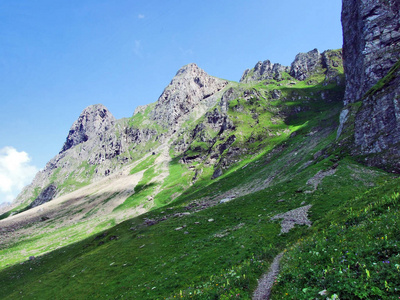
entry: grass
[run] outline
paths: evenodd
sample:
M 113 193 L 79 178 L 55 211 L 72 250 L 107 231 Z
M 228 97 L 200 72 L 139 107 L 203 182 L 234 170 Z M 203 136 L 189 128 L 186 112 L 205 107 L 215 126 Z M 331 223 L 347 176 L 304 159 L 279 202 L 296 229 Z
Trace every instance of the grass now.
M 273 259 L 279 252 L 286 251 L 283 269 L 273 292 L 276 299 L 312 299 L 321 297 L 320 292 L 326 290 L 324 298 L 337 295 L 342 299 L 388 299 L 397 293 L 399 261 L 397 220 L 399 216 L 399 180 L 380 170 L 363 166 L 351 158 L 335 141 L 343 89 L 332 84 L 324 85 L 322 74 L 317 74 L 307 83 L 301 81 L 292 86 L 288 76 L 278 85 L 272 80 L 269 86 L 262 83 L 239 85 L 235 88 L 253 89 L 264 97 L 245 99 L 239 98 L 230 102 L 228 114 L 237 129 L 216 134 L 203 117 L 196 124 L 188 124 L 189 130 L 181 139 L 192 153 L 201 154 L 205 158 L 187 165 L 181 163 L 182 156 L 172 149 L 173 158 L 168 166 L 168 175 L 161 184 L 153 179 L 160 174 L 160 166 L 155 164 L 156 156 L 150 156 L 132 169 L 131 174 L 143 172 L 143 176 L 133 192 L 115 211 L 124 212 L 147 203 L 147 197 L 154 197 L 154 208 L 145 214 L 118 224 L 114 218 L 96 223 L 83 220 L 70 228 L 62 227 L 50 236 L 44 233 L 16 242 L 1 249 L 0 293 L 3 299 L 113 299 L 250 299 L 261 275 L 267 271 Z M 280 235 L 280 222 L 270 220 L 275 215 L 307 204 L 312 204 L 309 214 L 313 227 L 297 226 L 288 233 Z M 224 150 L 215 164 L 208 163 L 209 154 L 225 143 L 234 134 L 237 140 Z M 213 170 L 224 159 L 229 160 L 222 176 L 210 181 Z M 274 100 L 268 99 L 268 92 L 278 88 L 282 93 L 282 98 Z M 316 188 L 309 180 L 326 171 L 333 171 L 320 179 Z M 145 121 L 140 113 L 131 118 L 131 126 Z M 236 195 L 235 199 L 223 204 L 218 201 L 228 195 Z M 199 123 L 205 126 L 195 137 L 192 133 Z M 94 235 L 88 237 L 86 226 L 94 226 Z M 234 147 L 247 150 L 232 155 Z M 20 260 L 33 254 L 38 257 L 33 260 Z M 45 226 L 56 226 L 50 219 Z M 204 138 L 211 138 L 213 143 L 204 142 Z M 69 234 L 69 241 L 60 242 Z M 97 207 L 86 213 L 92 215 Z
M 103 298 L 172 299 L 178 297 L 200 299 L 228 298 L 232 296 L 242 299 L 250 299 L 258 279 L 268 268 L 275 255 L 300 239 L 306 239 L 310 231 L 307 227 L 300 227 L 284 235 L 279 235 L 280 224 L 269 220 L 272 215 L 298 207 L 304 201 L 313 204 L 311 215 L 313 222 L 324 222 L 324 216 L 337 207 L 347 202 L 353 195 L 368 190 L 368 185 L 356 186 L 360 179 L 351 177 L 348 167 L 359 168 L 365 179 L 375 183 L 380 177 L 386 178 L 383 172 L 373 170 L 369 173 L 361 166 L 349 160 L 340 161 L 337 172 L 344 172 L 337 177 L 327 178 L 321 184 L 320 191 L 314 194 L 296 193 L 297 188 L 304 185 L 306 177 L 324 167 L 329 167 L 329 159 L 324 159 L 318 164 L 293 176 L 291 180 L 217 206 L 179 218 L 170 218 L 152 226 L 146 226 L 143 222 L 144 218 L 155 219 L 164 215 L 185 212 L 185 206 L 202 195 L 211 195 L 237 186 L 240 181 L 250 181 L 249 175 L 259 172 L 265 172 L 269 165 L 254 161 L 245 168 L 241 168 L 220 180 L 198 190 L 194 186 L 176 200 L 172 210 L 158 209 L 109 229 L 105 232 L 47 254 L 34 260 L 12 266 L 0 273 L 0 292 L 5 299 L 12 299 L 23 295 L 32 299 L 38 298 L 47 299 L 53 298 L 82 299 L 99 297 Z M 304 137 L 300 137 L 273 161 L 279 165 L 284 164 L 291 152 L 291 147 L 296 147 Z M 181 230 L 174 230 L 183 225 L 187 226 Z M 330 199 L 330 206 L 326 206 L 326 199 Z M 282 203 L 277 199 L 286 199 Z M 342 190 L 348 191 L 343 195 Z
M 387 75 L 381 79 L 373 86 L 367 91 L 363 98 L 366 98 L 375 94 L 381 90 L 386 86 L 395 78 L 398 76 L 398 72 L 400 69 L 400 61 L 399 59 L 392 67 L 389 71 Z
M 158 155 L 154 155 L 150 156 L 135 166 L 135 167 L 131 169 L 130 174 L 134 174 L 139 172 L 148 168 L 154 164 L 156 159 L 159 157 L 159 153 Z
M 329 214 L 324 221 L 314 227 L 315 234 L 289 249 L 285 256 L 282 271 L 277 281 L 273 296 L 279 299 L 308 299 L 318 297 L 321 292 L 330 299 L 334 294 L 341 299 L 395 299 L 399 295 L 400 277 L 400 258 L 399 239 L 400 233 L 398 223 L 400 212 L 399 180 L 394 180 L 367 192 L 343 205 L 338 209 Z

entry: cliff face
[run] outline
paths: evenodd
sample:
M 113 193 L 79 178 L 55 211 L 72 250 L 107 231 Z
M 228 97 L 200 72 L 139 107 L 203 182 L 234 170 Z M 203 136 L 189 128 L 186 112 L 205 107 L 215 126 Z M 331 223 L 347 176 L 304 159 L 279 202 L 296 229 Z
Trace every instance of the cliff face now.
M 400 44 L 400 2 L 392 0 L 379 1 L 366 0 L 343 1 L 342 20 L 344 41 L 343 45 L 344 65 L 346 77 L 346 88 L 344 102 L 347 106 L 342 113 L 341 127 L 350 119 L 352 123 L 344 126 L 354 126 L 354 146 L 352 150 L 354 154 L 373 154 L 366 158 L 366 163 L 393 170 L 400 171 L 400 165 L 399 161 L 400 155 L 399 145 L 400 141 L 400 108 L 399 104 L 400 98 L 399 72 Z
M 400 57 L 400 2 L 396 0 L 381 0 L 377 1 L 373 0 L 343 0 L 342 17 L 344 65 L 346 77 L 345 105 L 360 100 L 363 95 L 379 80 L 384 77 Z
M 68 135 L 65 143 L 61 151 L 63 152 L 77 145 L 87 141 L 95 136 L 100 135 L 112 128 L 115 122 L 114 116 L 109 112 L 107 108 L 100 104 L 96 105 L 90 106 L 84 110 L 76 121 L 72 125 Z
M 224 88 L 228 83 L 227 81 L 216 78 L 209 75 L 195 64 L 190 64 L 181 68 L 160 96 L 154 109 L 151 113 L 151 119 L 155 121 L 161 126 L 170 128 L 176 126 L 195 110 L 202 107 L 210 107 L 216 104 L 217 99 L 210 97 Z

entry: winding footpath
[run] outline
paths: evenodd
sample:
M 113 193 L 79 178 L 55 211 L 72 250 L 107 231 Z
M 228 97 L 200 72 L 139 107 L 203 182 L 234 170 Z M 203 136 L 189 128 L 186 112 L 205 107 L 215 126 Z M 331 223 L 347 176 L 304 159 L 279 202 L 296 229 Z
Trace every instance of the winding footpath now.
M 279 273 L 279 267 L 281 259 L 283 255 L 283 252 L 282 252 L 276 256 L 273 261 L 270 268 L 268 273 L 264 274 L 263 277 L 260 278 L 258 282 L 258 286 L 253 295 L 253 300 L 262 300 L 269 299 L 269 296 L 274 282 Z

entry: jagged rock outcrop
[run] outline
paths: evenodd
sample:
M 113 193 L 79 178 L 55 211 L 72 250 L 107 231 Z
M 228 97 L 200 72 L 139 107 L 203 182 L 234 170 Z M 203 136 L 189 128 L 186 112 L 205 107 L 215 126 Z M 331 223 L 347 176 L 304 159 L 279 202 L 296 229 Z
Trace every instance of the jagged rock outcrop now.
M 16 204 L 28 202 L 30 208 L 40 205 L 73 190 L 117 171 L 132 159 L 128 150 L 135 151 L 136 146 L 156 137 L 158 131 L 148 128 L 137 128 L 129 125 L 126 119 L 118 120 L 101 104 L 86 107 L 72 126 L 60 153 L 50 160 L 46 165 L 44 169 L 37 173 L 31 185 L 24 189 L 15 201 Z M 40 196 L 34 197 L 38 190 Z
M 273 64 L 268 59 L 263 62 L 259 61 L 253 69 L 247 69 L 243 74 L 239 82 L 247 83 L 255 81 L 260 81 L 268 79 L 273 79 L 279 81 L 282 79 L 282 72 L 289 72 L 289 67 L 283 66 L 278 63 Z
M 349 128 L 354 126 L 354 145 L 351 145 L 353 154 L 369 154 L 365 161 L 369 164 L 400 172 L 400 78 L 400 66 L 398 62 L 400 57 L 400 2 L 392 0 L 383 1 L 359 0 L 357 1 L 343 1 L 342 19 L 344 43 L 343 45 L 344 65 L 346 77 L 346 88 L 344 102 L 346 106 L 342 113 L 339 135 L 343 128 Z
M 344 63 L 346 78 L 346 89 L 344 103 L 346 104 L 355 102 L 361 99 L 364 94 L 380 79 L 384 77 L 400 57 L 400 2 L 396 0 L 375 1 L 371 0 L 354 0 L 350 1 L 344 0 L 342 10 L 343 41 Z
M 316 72 L 319 67 L 322 67 L 322 57 L 318 50 L 315 49 L 306 53 L 300 53 L 296 55 L 295 59 L 291 65 L 290 74 L 293 77 L 298 80 L 303 81 L 309 77 L 315 72 Z
M 342 48 L 337 50 L 332 50 L 324 51 L 321 56 L 322 56 L 322 68 L 326 70 L 325 73 L 326 76 L 325 81 L 326 84 L 335 83 L 342 86 L 344 85 L 343 66 L 343 57 Z
M 79 144 L 87 141 L 99 135 L 103 135 L 107 131 L 112 128 L 115 122 L 114 116 L 110 113 L 106 107 L 100 104 L 96 104 L 85 108 L 77 120 L 72 125 L 68 135 L 65 143 L 61 151 L 61 153 Z
M 181 68 L 160 96 L 154 109 L 151 113 L 151 119 L 155 121 L 160 125 L 164 127 L 174 127 L 186 118 L 195 110 L 200 107 L 210 107 L 216 104 L 216 99 L 213 95 L 224 88 L 228 83 L 227 81 L 213 77 L 209 75 L 195 64 L 190 64 Z
M 49 201 L 53 199 L 56 194 L 57 187 L 53 184 L 51 184 L 43 190 L 39 195 L 29 206 L 31 208 L 38 206 Z
M 291 77 L 285 78 L 288 79 L 293 78 L 300 81 L 304 81 L 313 75 L 318 74 L 325 74 L 326 78 L 326 83 L 335 82 L 340 85 L 344 84 L 342 73 L 342 50 L 329 50 L 325 51 L 321 54 L 316 48 L 306 53 L 301 53 L 297 54 L 290 67 L 283 66 L 279 64 L 273 64 L 268 60 L 262 62 L 258 62 L 253 69 L 247 69 L 243 74 L 240 81 L 246 83 L 271 79 L 278 81 L 282 81 L 284 73 L 288 73 Z

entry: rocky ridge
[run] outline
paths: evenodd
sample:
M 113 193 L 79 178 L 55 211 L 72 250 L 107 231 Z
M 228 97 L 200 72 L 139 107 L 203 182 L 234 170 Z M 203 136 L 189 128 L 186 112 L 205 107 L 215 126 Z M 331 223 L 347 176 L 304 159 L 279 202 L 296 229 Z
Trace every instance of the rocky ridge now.
M 263 62 L 259 61 L 254 68 L 245 70 L 240 80 L 240 82 L 246 83 L 271 79 L 278 81 L 282 81 L 284 79 L 291 79 L 286 75 L 289 75 L 293 78 L 300 81 L 304 81 L 314 75 L 324 73 L 327 77 L 328 81 L 333 80 L 340 82 L 342 81 L 336 68 L 341 66 L 342 56 L 341 50 L 329 50 L 325 51 L 321 54 L 316 48 L 306 53 L 301 53 L 297 54 L 290 67 L 279 65 L 281 64 L 273 64 L 268 60 Z
M 185 121 L 193 111 L 206 109 L 215 105 L 218 99 L 212 96 L 225 87 L 228 83 L 227 81 L 213 77 L 209 75 L 195 64 L 190 64 L 181 68 L 176 74 L 169 85 L 165 88 L 158 100 L 155 107 L 150 114 L 150 118 L 155 121 L 160 125 L 164 127 L 175 127 Z
M 25 188 L 14 204 L 34 207 L 119 171 L 156 147 L 166 143 L 172 143 L 175 152 L 182 155 L 181 162 L 187 164 L 203 162 L 215 166 L 214 179 L 222 174 L 224 169 L 230 166 L 238 156 L 254 151 L 247 148 L 246 143 L 250 145 L 262 139 L 262 135 L 253 136 L 247 141 L 235 134 L 235 127 L 232 117 L 227 113 L 231 109 L 237 113 L 245 113 L 252 117 L 256 126 L 259 121 L 259 113 L 252 112 L 257 106 L 257 99 L 285 99 L 293 101 L 300 97 L 296 93 L 282 95 L 281 90 L 274 90 L 271 95 L 265 95 L 255 89 L 244 88 L 224 80 L 210 76 L 195 64 L 190 64 L 181 68 L 165 89 L 156 103 L 138 107 L 130 119 L 116 120 L 106 107 L 100 104 L 90 106 L 84 110 L 72 125 L 60 153 L 50 160 L 44 169 L 37 174 L 31 185 Z M 278 81 L 282 80 L 284 73 L 289 72 L 295 76 L 286 75 L 287 79 L 295 80 L 309 78 L 318 72 L 322 72 L 327 80 L 339 81 L 338 69 L 341 65 L 341 50 L 326 51 L 321 54 L 315 49 L 307 53 L 297 55 L 290 68 L 268 62 L 258 63 L 253 71 L 247 70 L 241 80 L 253 82 L 271 78 Z M 202 168 L 195 170 L 194 181 L 202 172 Z M 237 99 L 245 102 L 230 107 Z M 190 128 L 199 118 L 203 120 L 194 127 Z M 253 108 L 245 108 L 249 103 Z M 276 133 L 266 132 L 266 136 Z M 240 145 L 233 146 L 237 140 Z

